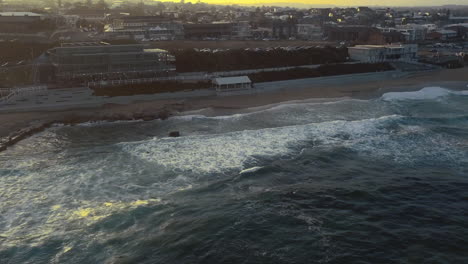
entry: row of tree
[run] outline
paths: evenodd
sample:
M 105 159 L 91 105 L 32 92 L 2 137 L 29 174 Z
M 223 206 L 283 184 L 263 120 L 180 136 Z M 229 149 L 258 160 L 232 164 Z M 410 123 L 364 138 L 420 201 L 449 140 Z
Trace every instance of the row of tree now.
M 361 73 L 386 71 L 395 69 L 388 63 L 377 63 L 375 64 L 362 63 L 358 64 L 337 64 L 323 65 L 319 67 L 314 69 L 306 68 L 298 68 L 289 70 L 281 71 L 274 71 L 262 72 L 248 75 L 249 77 L 254 83 L 259 82 L 266 82 L 286 80 L 310 78 L 339 75 L 354 74 Z
M 295 50 L 275 49 L 267 51 L 230 50 L 219 52 L 203 52 L 190 49 L 172 51 L 176 58 L 176 63 L 177 71 L 182 72 L 195 72 L 204 71 L 208 72 L 251 69 L 280 67 L 319 64 L 338 63 L 347 61 L 348 53 L 346 48 L 324 47 L 326 48 L 314 48 Z

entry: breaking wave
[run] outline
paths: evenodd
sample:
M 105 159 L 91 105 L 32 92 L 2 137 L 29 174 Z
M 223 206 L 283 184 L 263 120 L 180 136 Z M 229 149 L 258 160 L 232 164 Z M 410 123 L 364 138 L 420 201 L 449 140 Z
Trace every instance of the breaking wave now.
M 435 134 L 419 125 L 405 125 L 406 118 L 398 115 L 393 115 L 377 118 L 353 121 L 335 121 L 303 125 L 232 132 L 223 134 L 200 135 L 175 138 L 160 138 L 130 143 L 121 143 L 122 149 L 134 156 L 149 162 L 157 164 L 168 170 L 201 173 L 220 173 L 232 170 L 242 171 L 246 165 L 261 164 L 261 159 L 284 158 L 291 158 L 298 155 L 301 151 L 301 146 L 328 148 L 346 147 L 365 155 L 389 158 L 401 162 L 411 162 L 420 159 L 429 159 L 433 158 L 455 160 L 460 154 L 456 141 L 443 135 Z
M 444 97 L 451 95 L 468 95 L 468 90 L 462 91 L 454 91 L 439 87 L 427 87 L 418 91 L 402 92 L 392 92 L 386 93 L 380 98 L 385 101 L 392 101 L 413 100 L 432 100 Z

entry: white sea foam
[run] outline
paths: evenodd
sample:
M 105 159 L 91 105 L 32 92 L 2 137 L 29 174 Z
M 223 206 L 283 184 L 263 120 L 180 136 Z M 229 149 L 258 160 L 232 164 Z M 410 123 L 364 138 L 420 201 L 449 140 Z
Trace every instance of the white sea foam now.
M 244 174 L 256 172 L 262 169 L 264 167 L 259 166 L 255 166 L 255 167 L 248 168 L 243 170 L 238 173 L 240 174 Z
M 245 117 L 253 116 L 264 113 L 279 112 L 287 112 L 291 110 L 298 109 L 302 110 L 307 109 L 312 106 L 326 105 L 339 104 L 345 102 L 350 102 L 352 101 L 357 102 L 368 101 L 366 100 L 354 99 L 343 97 L 344 98 L 324 99 L 313 99 L 301 100 L 289 101 L 281 103 L 249 108 L 245 108 L 245 112 L 241 113 L 234 114 L 228 115 L 219 115 L 215 116 L 199 114 L 199 113 L 204 111 L 194 111 L 186 112 L 186 115 L 179 115 L 168 118 L 174 120 L 193 121 L 197 119 L 225 120 L 235 121 L 239 120 Z
M 284 127 L 242 131 L 222 134 L 155 139 L 132 143 L 121 143 L 124 150 L 133 155 L 149 162 L 156 163 L 170 170 L 183 171 L 191 171 L 197 173 L 223 172 L 227 170 L 242 170 L 247 162 L 255 161 L 256 157 L 269 158 L 290 155 L 300 151 L 301 142 L 315 140 L 330 144 L 348 144 L 345 140 L 336 134 L 345 133 L 356 139 L 362 139 L 379 133 L 378 125 L 390 120 L 401 118 L 397 116 L 386 116 L 381 118 L 356 121 L 336 121 Z
M 191 136 L 176 138 L 164 138 L 128 143 L 119 143 L 124 151 L 142 160 L 156 164 L 170 171 L 200 173 L 223 173 L 229 171 L 239 171 L 243 173 L 253 172 L 257 167 L 245 169 L 246 164 L 258 164 L 258 160 L 292 157 L 300 154 L 305 144 L 313 143 L 322 148 L 348 147 L 364 155 L 392 160 L 399 162 L 410 162 L 427 159 L 455 161 L 461 157 L 462 153 L 457 146 L 457 142 L 444 135 L 433 133 L 418 125 L 396 125 L 403 116 L 391 115 L 377 118 L 353 121 L 336 121 L 254 130 L 239 131 L 221 134 Z
M 439 87 L 427 87 L 418 91 L 402 92 L 392 92 L 386 93 L 382 95 L 381 99 L 385 101 L 392 101 L 413 100 L 432 100 L 436 99 L 450 95 L 468 95 L 468 91 L 454 91 Z

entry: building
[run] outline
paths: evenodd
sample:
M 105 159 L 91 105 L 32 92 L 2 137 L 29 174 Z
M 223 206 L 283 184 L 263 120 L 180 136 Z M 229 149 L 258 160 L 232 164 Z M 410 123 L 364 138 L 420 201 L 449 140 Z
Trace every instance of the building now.
M 410 24 L 406 25 L 400 25 L 396 27 L 396 30 L 401 33 L 405 36 L 405 41 L 408 42 L 416 42 L 423 41 L 426 39 L 426 35 L 428 31 L 428 28 L 422 25 Z
M 37 33 L 38 30 L 43 19 L 43 15 L 30 12 L 0 12 L 0 32 L 5 33 Z
M 306 40 L 321 40 L 322 36 L 322 29 L 320 26 L 313 24 L 297 24 L 297 34 L 298 38 Z
M 235 77 L 222 77 L 213 79 L 212 83 L 216 89 L 217 92 L 225 92 L 243 90 L 247 90 L 252 88 L 252 83 L 248 76 L 239 76 Z
M 449 19 L 450 22 L 453 23 L 468 23 L 468 16 L 462 17 L 450 16 Z
M 145 45 L 138 44 L 126 45 L 111 45 L 102 42 L 100 43 L 65 43 L 58 47 L 49 50 L 48 54 L 55 70 L 55 75 L 58 80 L 72 80 L 85 77 L 102 75 L 107 76 L 118 74 L 130 75 L 134 78 L 146 73 L 150 73 L 175 71 L 174 63 L 175 59 L 167 51 L 158 49 L 146 49 Z
M 457 32 L 457 37 L 460 39 L 468 39 L 468 23 L 461 23 L 463 24 L 458 24 L 448 25 L 443 28 L 447 30 L 452 30 Z
M 196 39 L 217 38 L 229 38 L 233 35 L 234 23 L 213 23 L 211 24 L 184 24 L 185 38 L 188 39 Z
M 352 47 L 348 47 L 348 52 L 351 59 L 357 61 L 371 63 L 383 62 L 392 61 L 413 61 L 417 60 L 418 45 L 414 44 L 407 44 L 403 45 L 359 45 Z
M 430 40 L 440 40 L 445 41 L 453 39 L 456 39 L 458 36 L 458 32 L 454 30 L 447 30 L 443 29 L 445 30 L 439 30 L 432 32 L 427 35 L 427 39 Z
M 233 38 L 244 40 L 242 39 L 248 39 L 252 37 L 252 34 L 251 27 L 248 21 L 242 21 L 235 23 L 233 26 L 233 30 L 232 35 L 233 33 Z
M 296 24 L 294 21 L 290 20 L 285 21 L 283 20 L 274 20 L 272 24 L 272 36 L 276 38 L 283 39 L 293 38 L 297 37 L 297 29 Z
M 362 43 L 368 43 L 371 38 L 377 38 L 371 35 L 381 35 L 381 32 L 376 28 L 364 26 L 327 26 L 324 32 L 327 37 L 329 41 L 342 41 Z
M 106 25 L 104 35 L 105 33 L 106 38 L 113 39 L 130 39 L 141 40 L 145 39 L 162 40 L 167 40 L 182 39 L 184 35 L 183 27 L 182 24 L 176 22 L 172 22 L 168 19 L 154 16 L 123 16 L 113 20 L 111 24 Z
M 66 25 L 70 28 L 76 28 L 77 26 L 78 21 L 80 20 L 80 16 L 76 15 L 63 15 L 64 21 Z
M 89 22 L 99 23 L 103 23 L 106 19 L 106 15 L 104 11 L 89 9 L 80 9 L 76 10 L 72 10 L 66 14 L 68 15 L 72 15 L 79 16 L 80 19 L 83 19 Z
M 112 28 L 117 31 L 118 30 L 144 30 L 158 27 L 165 28 L 169 30 L 173 30 L 175 35 L 182 36 L 183 34 L 183 28 L 181 24 L 173 22 L 169 19 L 155 16 L 121 16 L 123 17 L 115 18 L 112 22 Z
M 132 39 L 140 41 L 145 39 L 150 40 L 172 40 L 176 39 L 174 30 L 167 29 L 162 27 L 157 26 L 153 28 L 141 29 L 130 29 L 116 30 L 112 28 L 108 28 L 104 31 L 104 35 L 106 39 Z

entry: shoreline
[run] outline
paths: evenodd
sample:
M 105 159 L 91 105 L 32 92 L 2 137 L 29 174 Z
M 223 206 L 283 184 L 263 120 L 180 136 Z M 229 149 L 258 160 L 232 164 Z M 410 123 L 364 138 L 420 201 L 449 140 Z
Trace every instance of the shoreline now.
M 74 125 L 89 122 L 110 121 L 108 122 L 135 120 L 148 121 L 158 119 L 166 119 L 172 116 L 188 115 L 196 113 L 208 116 L 219 116 L 246 113 L 263 110 L 283 104 L 294 103 L 323 102 L 347 99 L 362 99 L 366 100 L 378 97 L 387 92 L 415 91 L 427 87 L 436 86 L 454 90 L 461 90 L 466 89 L 468 81 L 468 67 L 454 70 L 442 70 L 431 72 L 421 72 L 397 79 L 389 80 L 361 80 L 346 84 L 325 84 L 311 85 L 307 88 L 290 87 L 255 93 L 225 96 L 209 96 L 184 98 L 161 99 L 149 101 L 137 101 L 126 104 L 105 104 L 101 106 L 86 108 L 80 108 L 56 111 L 41 111 L 0 113 L 0 152 L 17 143 L 56 124 Z

